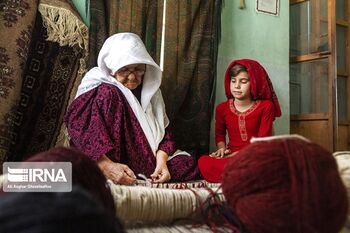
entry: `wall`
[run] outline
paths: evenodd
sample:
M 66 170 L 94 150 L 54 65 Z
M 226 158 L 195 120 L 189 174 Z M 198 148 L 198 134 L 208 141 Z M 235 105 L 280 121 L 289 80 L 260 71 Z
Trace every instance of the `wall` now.
M 88 27 L 89 27 L 90 23 L 90 16 L 88 11 L 86 11 L 86 8 L 87 4 L 89 4 L 89 0 L 72 0 L 73 3 L 77 9 L 83 20 Z M 87 7 L 88 10 L 90 8 L 88 7 Z
M 290 109 L 289 102 L 289 1 L 280 0 L 280 8 L 279 15 L 275 16 L 256 12 L 256 0 L 245 0 L 245 9 L 239 9 L 239 1 L 235 0 L 223 0 L 223 5 L 221 19 L 221 40 L 219 45 L 217 69 L 216 97 L 215 102 L 216 105 L 226 100 L 224 89 L 223 80 L 224 74 L 228 65 L 232 60 L 244 58 L 248 58 L 256 60 L 264 66 L 270 77 L 281 105 L 282 113 L 282 117 L 276 119 L 274 127 L 275 134 L 289 134 Z M 213 119 L 211 130 L 211 150 L 215 150 L 214 131 L 215 119 Z

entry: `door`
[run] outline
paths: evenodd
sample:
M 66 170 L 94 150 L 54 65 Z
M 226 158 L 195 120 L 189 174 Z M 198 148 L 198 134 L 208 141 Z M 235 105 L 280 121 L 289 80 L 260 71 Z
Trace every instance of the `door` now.
M 349 146 L 349 98 L 348 94 L 349 84 L 347 80 L 348 74 L 348 65 L 346 59 L 349 52 L 348 44 L 349 32 L 348 28 L 349 24 L 348 14 L 349 10 L 349 4 L 347 0 L 290 0 L 290 97 L 291 101 L 290 105 L 291 119 L 291 133 L 295 133 L 300 134 L 321 145 L 330 151 L 343 150 L 348 150 Z

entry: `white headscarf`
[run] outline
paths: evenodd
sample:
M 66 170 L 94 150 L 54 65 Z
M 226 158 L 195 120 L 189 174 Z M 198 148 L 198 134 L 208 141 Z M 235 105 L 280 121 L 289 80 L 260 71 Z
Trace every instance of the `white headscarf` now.
M 160 68 L 148 53 L 141 39 L 136 34 L 130 33 L 118 33 L 108 38 L 103 45 L 98 56 L 98 66 L 93 68 L 87 72 L 77 90 L 76 98 L 98 86 L 103 83 L 111 84 L 120 89 L 126 98 L 141 126 L 155 156 L 159 144 L 163 138 L 165 133 L 165 129 L 168 125 L 169 121 L 165 111 L 165 105 L 159 88 L 161 84 L 162 72 Z M 121 68 L 131 64 L 146 64 L 146 71 L 143 79 L 141 95 L 141 104 L 129 89 L 115 79 L 112 75 Z

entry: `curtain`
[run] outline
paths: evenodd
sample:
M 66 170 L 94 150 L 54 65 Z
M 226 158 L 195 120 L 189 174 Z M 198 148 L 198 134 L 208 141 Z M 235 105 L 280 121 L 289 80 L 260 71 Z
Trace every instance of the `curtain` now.
M 110 36 L 116 33 L 123 32 L 132 32 L 140 36 L 145 44 L 148 51 L 157 63 L 159 63 L 160 52 L 161 30 L 163 6 L 163 1 L 153 0 L 90 0 L 90 8 L 91 22 L 90 29 L 89 52 L 89 68 L 96 66 L 97 62 L 98 53 L 102 46 L 104 41 Z
M 98 54 L 105 40 L 108 36 L 108 17 L 106 11 L 107 5 L 107 1 L 103 0 L 90 0 L 90 18 L 89 37 L 89 41 L 88 64 L 88 69 L 90 69 L 97 65 L 97 60 Z
M 180 148 L 188 151 L 196 155 L 209 152 L 210 124 L 213 106 L 214 87 L 214 83 L 216 72 L 216 63 L 218 35 L 221 1 L 203 0 L 186 0 L 188 1 L 167 0 L 165 29 L 164 68 L 163 79 L 161 88 L 163 94 L 168 115 L 175 134 L 175 138 Z

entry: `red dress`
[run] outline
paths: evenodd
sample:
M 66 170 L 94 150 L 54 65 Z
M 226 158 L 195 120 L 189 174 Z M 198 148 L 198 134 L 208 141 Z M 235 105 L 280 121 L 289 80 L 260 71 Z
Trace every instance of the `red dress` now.
M 227 147 L 233 152 L 237 151 L 249 144 L 252 137 L 262 137 L 271 136 L 273 123 L 275 116 L 275 110 L 273 102 L 269 100 L 256 100 L 252 107 L 244 112 L 240 112 L 235 108 L 233 99 L 229 99 L 229 100 L 218 105 L 216 109 L 216 118 L 215 139 L 216 143 L 221 142 L 226 142 L 226 132 L 227 132 L 229 140 Z M 210 182 L 221 182 L 222 179 L 221 175 L 225 165 L 229 161 L 230 157 L 221 159 L 217 159 L 206 155 L 201 157 L 198 162 L 198 166 L 203 177 L 205 179 Z

